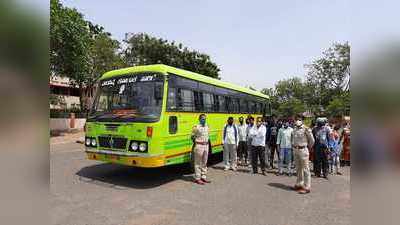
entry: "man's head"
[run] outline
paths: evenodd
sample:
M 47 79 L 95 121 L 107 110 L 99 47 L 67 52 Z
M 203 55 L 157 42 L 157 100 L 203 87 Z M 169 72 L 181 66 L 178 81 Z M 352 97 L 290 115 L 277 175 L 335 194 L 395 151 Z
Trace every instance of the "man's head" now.
M 233 117 L 229 117 L 227 121 L 229 125 L 232 125 L 234 120 L 233 121 Z
M 295 126 L 299 128 L 302 127 L 303 123 L 301 119 L 298 119 L 297 121 L 296 119 Z
M 201 125 L 205 125 L 206 121 L 206 115 L 205 114 L 201 114 L 200 116 L 199 114 L 199 121 Z
M 321 127 L 325 125 L 325 120 L 323 118 L 319 117 L 318 119 L 317 117 L 316 123 L 318 127 Z
M 262 123 L 262 118 L 258 117 L 256 123 L 257 127 L 259 127 Z
M 249 124 L 253 125 L 254 123 L 254 118 L 253 117 L 249 117 Z
M 284 121 L 283 126 L 285 128 L 289 127 L 289 121 Z
M 243 117 L 239 117 L 239 120 L 240 124 L 244 124 L 243 123 L 244 118 Z

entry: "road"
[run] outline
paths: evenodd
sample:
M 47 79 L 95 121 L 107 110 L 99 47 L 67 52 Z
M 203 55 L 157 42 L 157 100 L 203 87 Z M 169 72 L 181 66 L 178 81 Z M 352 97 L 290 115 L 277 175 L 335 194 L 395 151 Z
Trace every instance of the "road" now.
M 212 225 L 216 224 L 235 225 L 345 225 L 350 224 L 350 167 L 343 168 L 344 176 L 331 176 L 329 181 L 320 178 L 312 180 L 312 193 L 303 196 L 289 189 L 295 183 L 295 177 L 278 177 L 269 172 L 266 177 L 248 173 L 246 169 L 242 169 L 237 172 L 222 170 L 221 163 L 214 163 L 209 170 L 209 177 L 212 183 L 202 186 L 193 184 L 191 175 L 185 167 L 180 166 L 152 169 L 140 169 L 86 160 L 83 145 L 74 143 L 51 144 L 50 155 L 51 224 L 68 225 L 199 225 Z

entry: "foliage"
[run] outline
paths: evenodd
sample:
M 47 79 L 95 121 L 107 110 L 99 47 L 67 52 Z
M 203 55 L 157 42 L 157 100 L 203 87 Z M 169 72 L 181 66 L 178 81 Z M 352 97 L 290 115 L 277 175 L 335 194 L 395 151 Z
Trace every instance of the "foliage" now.
M 181 43 L 176 44 L 174 41 L 171 42 L 165 39 L 153 37 L 144 33 L 133 34 L 133 35 L 125 41 L 128 46 L 124 52 L 126 63 L 130 66 L 156 64 L 164 64 L 184 69 L 215 78 L 219 78 L 219 67 L 213 62 L 211 60 L 209 56 L 194 50 L 190 50 L 182 45 Z
M 311 99 L 311 105 L 318 105 L 325 110 L 331 100 L 332 100 L 336 97 L 349 92 L 350 84 L 350 47 L 347 42 L 343 44 L 335 43 L 323 53 L 322 57 L 315 60 L 310 64 L 305 65 L 308 71 L 306 76 L 308 85 L 314 90 L 313 95 L 315 99 Z
M 271 104 L 276 114 L 283 116 L 292 116 L 306 111 L 310 111 L 316 115 L 326 114 L 324 116 L 338 116 L 349 115 L 350 111 L 350 47 L 347 42 L 343 44 L 336 43 L 327 50 L 323 52 L 323 56 L 306 65 L 307 70 L 306 81 L 302 81 L 299 77 L 295 77 L 283 80 L 277 82 L 274 88 L 264 89 L 263 92 L 271 97 Z
M 71 85 L 78 86 L 81 90 L 91 91 L 97 79 L 106 71 L 120 67 L 123 62 L 118 52 L 119 46 L 119 42 L 112 39 L 110 34 L 105 32 L 103 27 L 94 24 L 84 19 L 83 15 L 76 10 L 65 7 L 57 0 L 51 0 L 50 4 L 50 69 L 51 75 L 62 76 L 70 78 Z M 84 98 L 89 94 L 84 91 L 80 97 L 80 103 L 81 109 L 88 109 L 87 102 Z

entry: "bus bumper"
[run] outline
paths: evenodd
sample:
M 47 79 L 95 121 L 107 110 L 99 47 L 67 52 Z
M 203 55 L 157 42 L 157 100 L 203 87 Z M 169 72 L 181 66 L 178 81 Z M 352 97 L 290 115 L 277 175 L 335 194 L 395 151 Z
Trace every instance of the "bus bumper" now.
M 142 156 L 134 153 L 124 152 L 119 152 L 107 150 L 100 150 L 96 149 L 86 148 L 87 158 L 91 160 L 95 160 L 113 163 L 132 166 L 148 168 L 161 167 L 165 165 L 165 156 Z

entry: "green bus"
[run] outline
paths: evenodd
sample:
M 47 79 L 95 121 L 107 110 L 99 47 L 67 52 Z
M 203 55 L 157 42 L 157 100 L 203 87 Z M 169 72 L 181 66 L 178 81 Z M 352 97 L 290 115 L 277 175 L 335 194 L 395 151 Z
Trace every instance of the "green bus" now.
M 138 66 L 116 70 L 105 73 L 98 81 L 98 86 L 94 101 L 85 126 L 85 140 L 86 152 L 88 159 L 139 167 L 158 167 L 176 164 L 191 162 L 192 158 L 192 146 L 191 133 L 193 126 L 197 124 L 199 115 L 203 113 L 207 114 L 207 123 L 210 128 L 210 141 L 211 149 L 210 154 L 214 154 L 222 151 L 222 129 L 228 117 L 233 116 L 236 120 L 241 116 L 246 117 L 250 114 L 254 117 L 260 117 L 270 113 L 269 97 L 261 93 L 216 79 L 195 73 L 165 65 L 158 64 L 154 65 Z

